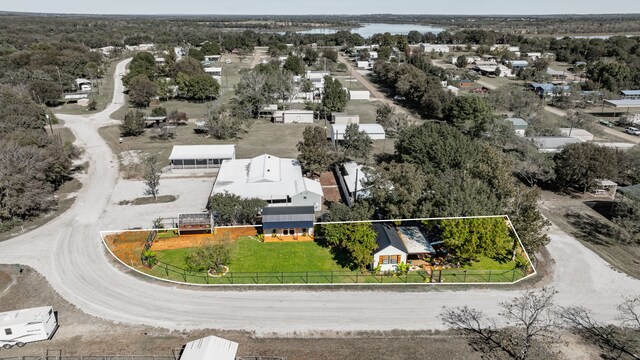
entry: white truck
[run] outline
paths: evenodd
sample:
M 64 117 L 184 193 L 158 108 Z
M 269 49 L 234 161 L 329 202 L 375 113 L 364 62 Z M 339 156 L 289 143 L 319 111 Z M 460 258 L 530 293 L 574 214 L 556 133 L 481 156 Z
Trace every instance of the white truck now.
M 58 328 L 56 314 L 51 306 L 39 307 L 12 311 L 0 313 L 0 346 L 6 349 L 10 349 L 14 346 L 21 347 L 27 343 L 50 339 Z

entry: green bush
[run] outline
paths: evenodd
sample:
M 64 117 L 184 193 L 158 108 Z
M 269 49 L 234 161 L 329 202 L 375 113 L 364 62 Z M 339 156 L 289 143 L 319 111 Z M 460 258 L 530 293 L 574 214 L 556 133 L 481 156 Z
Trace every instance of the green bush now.
M 204 272 L 213 269 L 216 271 L 220 270 L 222 267 L 228 264 L 231 256 L 229 246 L 223 243 L 224 244 L 212 244 L 193 249 L 185 258 L 185 263 L 188 271 L 195 272 Z

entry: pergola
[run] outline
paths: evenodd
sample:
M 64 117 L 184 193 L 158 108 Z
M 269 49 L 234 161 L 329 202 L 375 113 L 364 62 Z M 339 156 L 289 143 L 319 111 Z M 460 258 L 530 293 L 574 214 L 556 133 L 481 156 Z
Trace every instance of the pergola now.
M 213 233 L 214 229 L 214 222 L 213 217 L 211 213 L 206 212 L 204 213 L 179 214 L 178 219 L 178 234 L 181 235 L 184 233 Z
M 631 108 L 640 108 L 640 99 L 635 99 L 613 100 L 607 100 L 605 99 L 603 103 L 602 110 L 603 113 L 605 105 L 609 107 L 614 107 L 615 109 L 622 108 L 626 108 L 626 112 L 628 113 Z M 614 117 L 615 117 L 617 113 L 614 109 Z

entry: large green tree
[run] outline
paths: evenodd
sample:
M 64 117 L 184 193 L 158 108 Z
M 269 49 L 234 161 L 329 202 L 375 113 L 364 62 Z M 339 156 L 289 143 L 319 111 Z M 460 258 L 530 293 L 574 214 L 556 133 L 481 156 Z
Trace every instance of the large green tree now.
M 326 76 L 324 79 L 324 93 L 322 101 L 322 108 L 325 114 L 329 114 L 333 112 L 340 112 L 344 111 L 349 100 L 349 95 L 346 90 L 344 90 L 342 85 L 340 81 L 330 76 Z
M 180 97 L 195 101 L 204 101 L 214 99 L 218 97 L 220 92 L 220 85 L 217 80 L 205 73 L 190 75 L 182 72 L 178 74 L 176 81 L 178 85 Z
M 299 152 L 298 159 L 304 169 L 313 173 L 318 174 L 326 170 L 332 161 L 332 151 L 330 143 L 327 140 L 327 136 L 325 131 L 322 127 L 307 126 L 303 133 L 303 140 L 296 145 Z
M 147 107 L 153 98 L 158 95 L 158 86 L 145 75 L 139 75 L 130 80 L 127 87 L 130 100 L 133 104 L 139 107 Z
M 611 179 L 617 177 L 617 169 L 616 160 L 619 158 L 616 156 L 617 150 L 590 143 L 579 143 L 566 145 L 562 151 L 555 156 L 554 160 L 555 164 L 556 182 L 562 189 L 569 190 L 575 190 L 586 192 L 594 187 L 597 179 Z
M 155 58 L 151 53 L 147 52 L 140 52 L 135 55 L 129 65 L 129 71 L 123 78 L 123 82 L 127 87 L 130 81 L 138 76 L 142 75 L 147 77 L 149 79 L 154 79 L 157 72 Z
M 491 218 L 447 219 L 438 221 L 438 226 L 442 232 L 441 238 L 448 250 L 452 252 L 455 256 L 463 261 L 470 261 L 477 260 L 480 256 L 484 256 L 495 259 L 500 259 L 505 258 L 513 247 L 514 240 L 511 238 L 508 225 L 505 218 L 499 217 L 493 217 Z
M 358 124 L 348 124 L 345 130 L 344 139 L 341 144 L 344 149 L 345 156 L 350 158 L 357 159 L 368 160 L 369 157 L 373 149 L 372 141 L 369 135 L 365 131 L 361 131 Z
M 493 113 L 488 103 L 482 97 L 471 95 L 454 97 L 444 110 L 444 119 L 450 124 L 456 127 L 464 133 L 474 136 L 478 136 L 484 133 L 489 127 L 494 119 Z
M 240 225 L 255 224 L 257 216 L 261 211 L 267 205 L 266 201 L 256 198 L 245 199 L 237 195 L 226 192 L 224 193 L 217 193 L 210 197 L 208 207 L 216 215 L 216 221 L 223 225 Z
M 371 223 L 342 223 L 340 224 L 326 224 L 321 226 L 321 234 L 327 243 L 339 252 L 342 252 L 347 261 L 347 265 L 353 269 L 364 269 L 372 263 L 372 252 L 377 248 L 376 237 L 377 235 Z
M 145 119 L 146 115 L 142 111 L 138 110 L 130 110 L 125 116 L 123 121 L 121 125 L 120 124 L 120 129 L 122 136 L 138 136 L 144 133 L 145 127 Z

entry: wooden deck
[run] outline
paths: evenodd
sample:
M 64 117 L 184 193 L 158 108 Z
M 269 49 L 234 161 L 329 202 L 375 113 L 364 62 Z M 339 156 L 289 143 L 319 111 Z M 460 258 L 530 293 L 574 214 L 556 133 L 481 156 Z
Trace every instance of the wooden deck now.
M 312 242 L 314 241 L 314 237 L 309 235 L 305 236 L 301 235 L 293 236 L 288 236 L 278 235 L 280 236 L 265 235 L 264 240 L 265 243 L 271 243 L 294 242 Z

